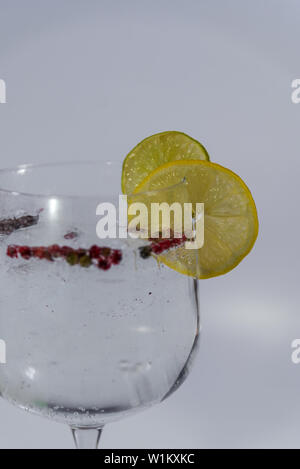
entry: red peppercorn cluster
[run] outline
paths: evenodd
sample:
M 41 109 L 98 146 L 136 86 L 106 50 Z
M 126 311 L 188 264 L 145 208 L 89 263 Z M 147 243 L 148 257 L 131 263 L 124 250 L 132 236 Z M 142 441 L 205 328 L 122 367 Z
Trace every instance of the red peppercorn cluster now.
M 36 247 L 9 245 L 7 249 L 7 256 L 11 258 L 16 258 L 20 257 L 26 260 L 33 258 L 45 260 L 52 262 L 59 258 L 63 259 L 72 266 L 77 265 L 87 268 L 93 265 L 97 266 L 100 270 L 109 270 L 114 265 L 120 264 L 122 257 L 122 252 L 117 249 L 113 249 L 106 247 L 101 247 L 94 245 L 89 249 L 77 249 L 67 246 L 60 246 L 55 244 L 47 247 Z M 187 238 L 183 237 L 161 238 L 150 239 L 151 244 L 140 248 L 140 256 L 145 259 L 154 254 L 158 255 L 170 249 L 183 245 Z
M 178 247 L 179 246 L 183 244 L 188 240 L 184 234 L 182 237 L 175 237 L 163 239 L 157 238 L 153 239 L 153 238 L 149 239 L 152 241 L 151 244 L 140 248 L 140 253 L 141 257 L 145 259 L 151 256 L 152 253 L 158 255 L 172 248 Z
M 185 236 L 181 238 L 164 239 L 160 240 L 153 240 L 151 244 L 151 248 L 153 253 L 158 255 L 165 251 L 175 247 L 177 247 L 184 243 L 186 240 Z
M 34 216 L 28 215 L 20 217 L 16 218 L 4 219 L 0 220 L 0 234 L 3 235 L 9 235 L 15 231 L 33 226 L 39 223 L 39 215 Z
M 122 251 L 105 247 L 93 246 L 89 249 L 74 249 L 68 246 L 52 245 L 48 247 L 34 247 L 10 245 L 7 249 L 7 256 L 14 258 L 20 257 L 26 260 L 33 258 L 42 259 L 52 262 L 56 259 L 60 258 L 63 259 L 71 265 L 78 265 L 86 268 L 95 265 L 102 270 L 109 270 L 114 265 L 118 265 L 122 259 Z

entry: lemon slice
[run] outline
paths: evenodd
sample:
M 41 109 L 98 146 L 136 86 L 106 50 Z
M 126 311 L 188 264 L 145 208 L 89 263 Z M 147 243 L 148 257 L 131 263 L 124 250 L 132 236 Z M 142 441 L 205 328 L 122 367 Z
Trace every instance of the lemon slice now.
M 147 138 L 141 142 L 128 154 L 123 163 L 122 180 L 122 190 L 124 194 L 129 194 L 133 193 L 137 186 L 154 170 L 158 167 L 169 162 L 179 160 L 209 160 L 209 156 L 206 150 L 202 144 L 185 134 L 177 131 L 169 131 L 156 134 Z
M 171 268 L 181 273 L 203 279 L 225 274 L 237 266 L 240 262 L 252 249 L 258 234 L 258 220 L 256 206 L 249 190 L 241 178 L 231 171 L 217 164 L 206 161 L 191 160 L 187 161 L 177 161 L 166 164 L 156 169 L 136 188 L 135 193 L 149 191 L 156 191 L 173 185 L 181 181 L 185 178 L 190 202 L 194 203 L 204 203 L 204 246 L 200 249 L 193 250 L 187 249 L 183 246 L 159 256 L 159 260 Z

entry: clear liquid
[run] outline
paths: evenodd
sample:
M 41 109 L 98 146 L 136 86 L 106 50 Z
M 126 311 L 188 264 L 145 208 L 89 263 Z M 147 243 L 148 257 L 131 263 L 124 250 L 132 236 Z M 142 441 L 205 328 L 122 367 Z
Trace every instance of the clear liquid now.
M 7 365 L 0 365 L 0 393 L 5 399 L 25 409 L 68 424 L 84 426 L 98 426 L 159 402 L 176 389 L 185 379 L 197 344 L 199 329 L 199 320 L 195 289 L 197 283 L 157 263 L 154 259 L 140 260 L 126 244 L 125 255 L 122 264 L 104 273 L 95 267 L 87 269 L 70 266 L 63 261 L 50 262 L 37 260 L 13 260 L 5 256 L 7 244 L 17 244 L 40 245 L 48 237 L 40 229 L 17 232 L 0 242 L 0 281 L 1 285 L 0 308 L 0 336 L 7 344 Z M 90 240 L 82 238 L 78 242 L 83 247 L 90 247 Z

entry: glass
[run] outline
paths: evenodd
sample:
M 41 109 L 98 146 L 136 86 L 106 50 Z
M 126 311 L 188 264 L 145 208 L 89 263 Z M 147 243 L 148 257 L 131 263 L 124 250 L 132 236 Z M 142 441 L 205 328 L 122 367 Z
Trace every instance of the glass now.
M 97 448 L 102 428 L 108 423 L 147 408 L 162 401 L 176 390 L 186 378 L 197 347 L 200 329 L 199 319 L 198 284 L 196 280 L 181 275 L 159 263 L 152 257 L 142 260 L 138 247 L 141 240 L 119 239 L 99 240 L 96 233 L 96 209 L 99 203 L 106 202 L 117 204 L 120 187 L 121 165 L 108 163 L 75 163 L 39 166 L 23 166 L 13 170 L 0 171 L 0 266 L 0 335 L 7 345 L 7 364 L 0 367 L 0 393 L 3 398 L 26 410 L 69 425 L 72 429 L 77 449 Z M 53 262 L 43 258 L 16 258 L 7 256 L 8 246 L 46 247 L 54 244 L 79 249 L 98 245 L 122 251 L 123 260 L 106 271 L 94 266 L 71 265 L 65 259 L 55 258 Z

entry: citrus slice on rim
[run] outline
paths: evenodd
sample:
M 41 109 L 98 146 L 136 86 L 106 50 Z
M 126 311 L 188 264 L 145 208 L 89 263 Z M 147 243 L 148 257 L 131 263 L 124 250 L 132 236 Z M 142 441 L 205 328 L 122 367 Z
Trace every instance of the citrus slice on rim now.
M 191 160 L 187 161 L 177 161 L 166 164 L 158 168 L 142 181 L 136 189 L 134 193 L 156 191 L 174 185 L 185 179 L 190 202 L 194 204 L 199 203 L 204 203 L 204 246 L 200 249 L 187 249 L 183 246 L 160 255 L 158 260 L 180 273 L 202 279 L 208 278 L 224 274 L 236 267 L 252 248 L 258 235 L 258 218 L 255 203 L 248 188 L 241 178 L 231 171 L 217 164 L 206 161 Z
M 209 156 L 206 150 L 202 144 L 182 132 L 172 131 L 165 132 L 156 134 L 145 139 L 141 142 L 128 154 L 123 163 L 122 178 L 122 190 L 124 194 L 129 194 L 133 193 L 137 186 L 153 171 L 158 167 L 172 161 L 181 160 L 209 160 Z

